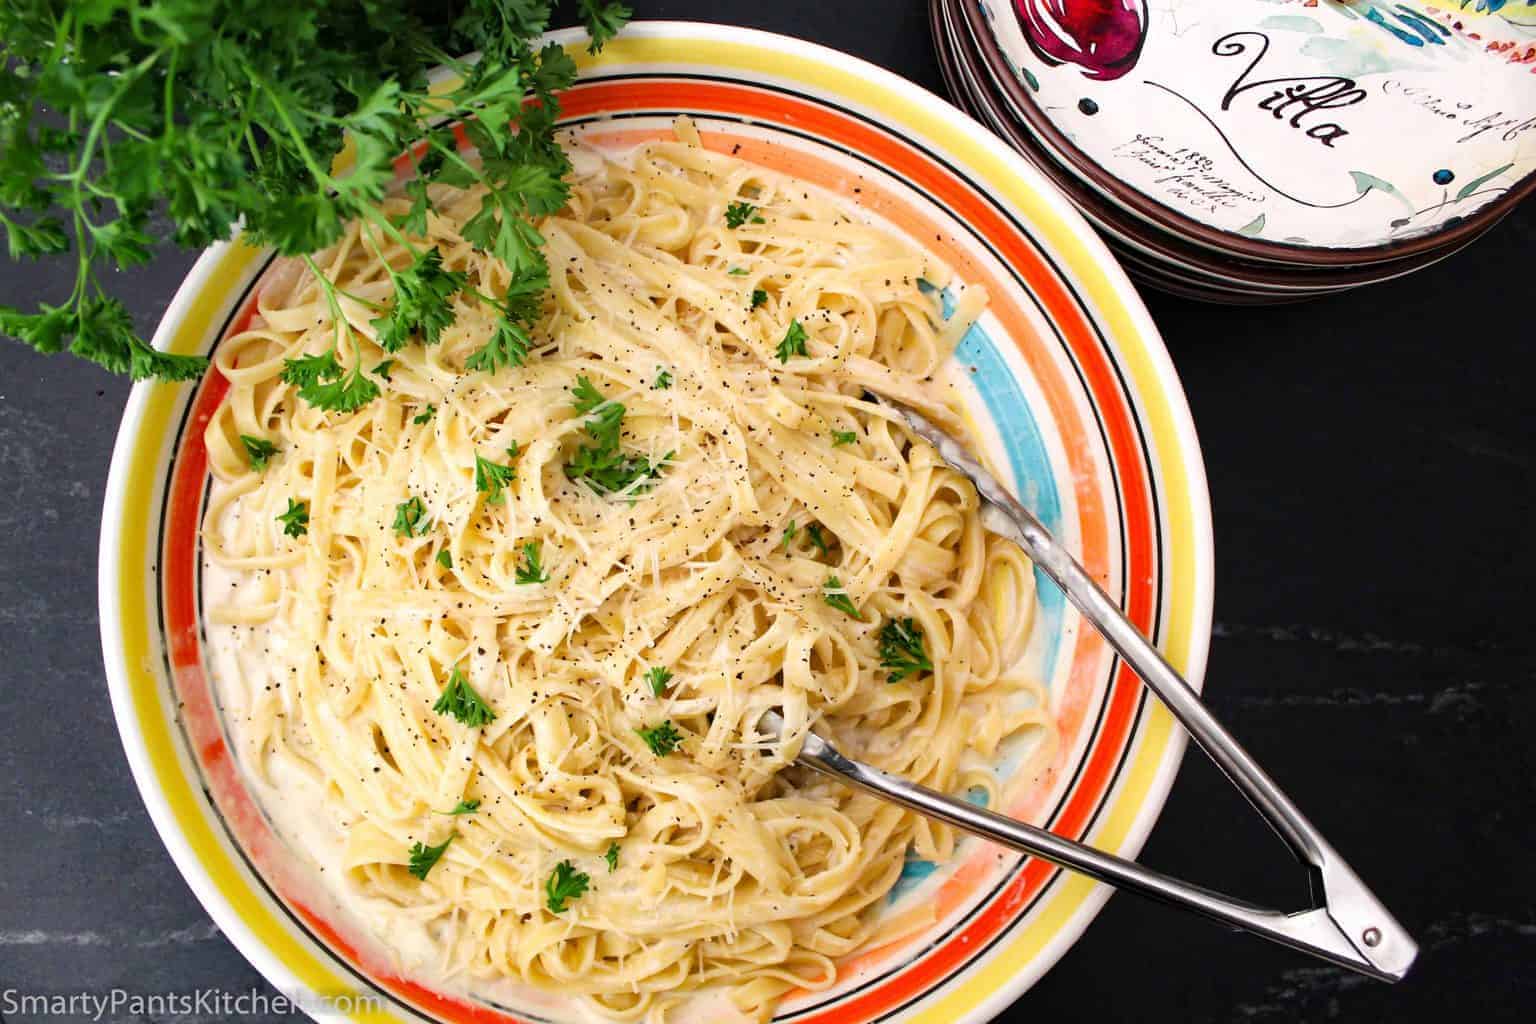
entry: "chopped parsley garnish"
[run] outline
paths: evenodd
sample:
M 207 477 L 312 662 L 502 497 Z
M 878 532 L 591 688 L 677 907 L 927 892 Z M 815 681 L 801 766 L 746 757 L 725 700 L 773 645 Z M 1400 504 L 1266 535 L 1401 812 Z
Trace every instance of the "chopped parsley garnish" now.
M 828 546 L 820 525 L 815 523 L 807 524 L 806 531 L 807 537 L 818 550 L 820 554 L 824 556 L 828 554 Z
M 829 574 L 823 585 L 823 598 L 826 604 L 862 622 L 863 617 L 848 595 L 843 589 L 843 585 L 837 576 Z
M 290 498 L 285 512 L 275 518 L 284 524 L 284 535 L 297 538 L 308 533 L 309 513 L 307 503 L 296 501 Z
M 444 813 L 454 816 L 471 814 L 477 811 L 482 803 L 479 799 L 461 800 L 449 811 Z
M 768 297 L 768 293 L 763 289 L 754 289 L 751 296 L 751 300 L 749 310 L 755 310 L 767 303 Z
M 725 216 L 727 227 L 731 229 L 735 229 L 748 222 L 756 224 L 765 223 L 764 219 L 758 212 L 757 207 L 744 201 L 734 201 L 727 205 Z
M 452 669 L 447 683 L 439 698 L 432 706 L 432 710 L 439 715 L 450 715 L 463 724 L 472 727 L 484 726 L 494 720 L 496 714 L 470 684 L 456 664 Z
M 594 443 L 581 445 L 573 459 L 566 464 L 565 472 L 572 480 L 584 480 L 598 492 L 613 493 L 633 488 L 632 493 L 639 493 L 648 489 L 672 453 L 653 464 L 647 458 L 625 454 L 619 445 L 625 405 L 605 399 L 586 376 L 580 376 L 572 392 L 574 405 L 579 413 L 589 414 L 583 428 Z
M 270 459 L 278 452 L 277 446 L 270 441 L 265 439 L 241 434 L 239 438 L 245 450 L 250 465 L 253 471 L 260 473 L 266 469 Z
M 609 872 L 611 873 L 616 870 L 620 851 L 620 846 L 618 842 L 614 840 L 604 853 L 604 858 L 607 863 Z
M 784 528 L 783 532 L 782 543 L 786 551 L 788 551 L 798 531 L 796 524 L 792 519 Z
M 655 379 L 652 385 L 652 390 L 663 390 L 668 389 L 672 386 L 673 380 L 672 375 L 667 369 L 661 369 Z
M 523 563 L 516 568 L 515 577 L 515 582 L 520 585 L 528 585 L 541 584 L 547 582 L 549 578 L 541 563 L 541 541 L 531 541 L 522 545 Z
M 743 267 L 732 267 L 726 272 L 730 275 L 735 276 L 744 276 L 748 274 L 747 268 Z
M 449 549 L 445 547 L 439 550 L 436 559 L 437 563 L 445 569 L 451 570 L 453 567 L 452 555 Z
M 665 691 L 674 674 L 667 668 L 660 666 L 654 666 L 645 673 L 645 678 L 655 696 L 661 696 Z
M 409 873 L 419 880 L 425 881 L 429 872 L 441 858 L 454 838 L 455 834 L 451 834 L 438 846 L 427 846 L 420 842 L 414 843 L 409 852 Z
M 474 479 L 477 492 L 487 492 L 486 504 L 491 505 L 499 505 L 505 502 L 504 488 L 516 480 L 516 468 L 509 464 L 496 464 L 476 454 Z
M 390 381 L 392 368 L 395 362 L 394 358 L 386 358 L 374 367 L 370 372 L 386 381 Z
M 832 434 L 834 447 L 855 444 L 858 439 L 858 435 L 857 431 L 836 431 L 834 430 Z
M 425 535 L 430 525 L 426 517 L 427 509 L 422 499 L 418 496 L 414 496 L 396 506 L 396 513 L 392 528 L 398 536 L 408 537 Z
M 792 356 L 807 356 L 807 334 L 798 319 L 793 319 L 783 339 L 777 347 L 776 354 L 782 363 L 787 363 Z
M 435 404 L 429 403 L 422 412 L 413 417 L 412 422 L 417 425 L 422 425 L 431 421 L 437 412 L 437 408 Z
M 664 757 L 674 752 L 684 739 L 669 720 L 657 726 L 638 729 L 637 732 L 652 752 L 658 756 Z
M 933 665 L 924 648 L 923 633 L 911 617 L 900 619 L 892 619 L 883 626 L 879 635 L 879 653 L 882 666 L 890 670 L 888 682 L 895 683 L 909 676 L 933 671 Z
M 576 871 L 571 861 L 567 860 L 558 864 L 546 883 L 545 889 L 547 909 L 554 914 L 563 913 L 567 908 L 568 902 L 581 897 L 589 889 L 590 877 L 585 873 Z

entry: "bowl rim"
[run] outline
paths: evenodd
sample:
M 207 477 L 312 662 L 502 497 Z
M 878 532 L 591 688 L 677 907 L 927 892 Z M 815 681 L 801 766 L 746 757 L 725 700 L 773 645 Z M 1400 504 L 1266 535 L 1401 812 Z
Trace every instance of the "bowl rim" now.
M 1459 248 L 1495 225 L 1524 199 L 1536 193 L 1536 168 L 1529 172 L 1500 197 L 1452 225 L 1396 242 L 1356 247 L 1328 247 L 1256 239 L 1207 225 L 1152 199 L 1102 168 L 1056 127 L 1027 90 L 1008 70 L 1007 60 L 978 2 L 962 2 L 957 5 L 984 62 L 1030 130 L 1055 152 L 1066 156 L 1074 173 L 1130 211 L 1168 233 L 1221 254 L 1235 255 L 1284 265 L 1338 269 L 1376 264 Z
M 888 70 L 822 45 L 759 30 L 692 21 L 643 21 L 632 23 L 600 57 L 577 60 L 582 69 L 625 61 L 624 48 L 682 40 L 698 43 L 735 43 L 781 60 L 788 53 L 854 76 L 900 101 L 928 123 L 943 124 L 1024 186 L 1081 253 L 1076 275 L 1097 275 L 1099 292 L 1114 303 L 1102 313 L 1113 314 L 1115 347 L 1136 354 L 1150 388 L 1137 401 L 1157 400 L 1166 447 L 1159 461 L 1173 455 L 1181 486 L 1167 492 L 1188 508 L 1188 617 L 1184 672 L 1194 686 L 1201 686 L 1209 650 L 1214 584 L 1213 534 L 1205 468 L 1186 397 L 1160 334 L 1123 270 L 1071 204 L 1018 154 L 944 100 Z M 303 997 L 300 1008 L 317 1020 L 347 1019 L 344 1014 L 316 1003 L 310 986 L 239 913 L 196 852 L 158 776 L 156 757 L 181 760 L 181 751 L 152 750 L 140 718 L 144 714 L 173 717 L 172 695 L 156 691 L 144 707 L 130 678 L 146 666 L 129 664 L 121 603 L 129 588 L 157 586 L 158 574 L 124 574 L 123 554 L 129 495 L 139 483 L 134 476 L 154 384 L 145 381 L 132 388 L 114 444 L 99 536 L 98 603 L 103 656 L 114 716 L 134 780 L 156 830 L 189 887 L 223 933 L 255 968 L 284 995 Z M 1076 878 L 1065 919 L 1019 970 L 1001 979 L 969 979 L 986 992 L 954 1020 L 968 1024 L 987 1022 L 1043 975 L 1078 938 L 1111 894 L 1109 888 Z M 1129 857 L 1139 851 L 1159 815 L 1183 756 L 1185 734 L 1157 718 L 1161 706 L 1149 705 L 1161 745 L 1156 762 L 1148 765 L 1134 807 L 1116 793 L 1104 805 L 1122 819 L 1117 849 Z M 199 257 L 169 305 L 152 339 L 156 348 L 167 349 L 190 318 L 211 314 L 204 288 L 216 268 L 245 246 L 237 240 L 212 246 Z M 916 1005 L 931 1004 L 951 982 L 973 976 L 988 958 L 980 958 L 926 986 Z M 572 29 L 550 33 L 547 39 L 579 52 L 586 33 Z M 1144 743 L 1149 719 L 1133 729 L 1127 752 Z M 888 126 L 884 130 L 900 139 L 901 130 Z M 159 537 L 147 522 L 141 528 Z

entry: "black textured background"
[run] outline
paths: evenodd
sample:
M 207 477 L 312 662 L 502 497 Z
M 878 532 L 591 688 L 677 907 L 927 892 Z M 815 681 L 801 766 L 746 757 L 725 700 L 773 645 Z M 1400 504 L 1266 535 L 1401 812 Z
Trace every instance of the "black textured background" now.
M 1408 279 L 1299 306 L 1262 310 L 1223 309 L 1147 294 L 1188 393 L 1211 480 L 1217 548 L 1216 625 L 1207 688 L 1211 704 L 1418 937 L 1424 949 L 1416 974 L 1397 988 L 1377 984 L 1130 897 L 1117 896 L 1066 957 L 1002 1021 L 1529 1022 L 1536 1007 L 1536 885 L 1532 884 L 1536 654 L 1530 622 L 1536 563 L 1527 531 L 1533 510 L 1536 409 L 1531 397 L 1536 204 L 1528 204 L 1470 249 Z M 241 990 L 266 984 L 209 922 L 163 850 L 131 782 L 106 695 L 96 627 L 95 552 L 108 457 L 128 385 L 63 357 L 48 359 L 0 342 L 0 626 L 0 823 L 0 988 L 28 992 Z M 1142 859 L 1257 899 L 1298 903 L 1305 895 L 1299 868 L 1202 757 L 1192 752 Z M 796 35 L 854 53 L 941 92 L 921 2 L 632 0 L 645 16 L 723 21 Z M 124 277 L 122 291 L 144 331 L 152 331 L 192 257 L 166 249 L 152 266 Z M 0 304 L 58 296 L 64 270 L 0 264 Z

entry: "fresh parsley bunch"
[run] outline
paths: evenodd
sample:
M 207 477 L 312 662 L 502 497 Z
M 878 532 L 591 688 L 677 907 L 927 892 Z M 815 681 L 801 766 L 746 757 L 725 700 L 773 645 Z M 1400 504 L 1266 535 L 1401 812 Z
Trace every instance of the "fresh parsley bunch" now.
M 0 330 L 46 353 L 69 352 L 132 378 L 189 379 L 204 371 L 205 359 L 159 353 L 136 334 L 126 307 L 103 286 L 105 268 L 133 266 L 151 258 L 153 212 L 164 210 L 175 243 L 198 248 L 229 237 L 240 222 L 252 241 L 300 257 L 335 243 L 348 221 L 361 220 L 367 232 L 401 241 L 415 256 L 411 266 L 391 272 L 396 299 L 376 320 L 382 347 L 394 352 L 414 338 L 429 345 L 455 316 L 450 299 L 460 293 L 498 308 L 498 328 L 468 366 L 489 371 L 522 361 L 549 275 L 533 220 L 565 204 L 569 163 L 553 137 L 558 91 L 572 84 L 577 68 L 560 46 L 535 44 L 551 20 L 552 4 L 541 0 L 325 0 L 6 0 L 0 4 L 0 230 L 11 258 L 74 258 L 77 270 L 71 294 L 28 311 L 0 305 Z M 468 288 L 463 275 L 444 270 L 438 253 L 408 240 L 426 229 L 430 183 L 487 189 L 481 208 L 464 226 L 466 240 L 505 263 L 514 276 L 506 294 L 491 297 Z M 354 409 L 379 393 L 357 358 L 346 370 L 331 351 L 290 362 L 285 374 L 306 400 L 325 408 Z M 596 50 L 622 26 L 631 11 L 617 0 L 576 0 Z M 398 157 L 409 151 L 417 174 L 404 186 L 410 212 L 393 222 L 380 211 Z M 450 90 L 431 94 L 426 74 L 439 65 L 462 79 Z M 334 160 L 350 137 L 356 155 L 349 173 L 333 173 Z M 459 122 L 480 159 L 464 159 L 451 126 Z M 342 331 L 334 286 L 315 270 L 320 282 Z M 453 55 L 479 50 L 474 63 Z

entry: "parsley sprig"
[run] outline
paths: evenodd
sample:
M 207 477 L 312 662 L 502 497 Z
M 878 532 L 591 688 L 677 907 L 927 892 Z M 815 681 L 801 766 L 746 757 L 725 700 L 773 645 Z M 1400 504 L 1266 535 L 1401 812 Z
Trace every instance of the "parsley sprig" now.
M 495 712 L 473 688 L 461 671 L 459 666 L 455 665 L 439 698 L 432 706 L 432 710 L 439 715 L 450 715 L 463 724 L 472 727 L 484 726 L 495 719 Z
M 416 335 L 425 346 L 440 342 L 442 330 L 456 322 L 457 314 L 451 299 L 466 286 L 468 278 L 464 272 L 444 270 L 440 251 L 433 247 L 417 253 L 411 266 L 399 272 L 384 264 L 394 288 L 394 302 L 385 314 L 370 321 L 378 333 L 378 343 L 386 352 L 397 353 Z
M 639 728 L 637 733 L 655 755 L 664 757 L 674 752 L 682 744 L 683 736 L 676 729 L 671 721 L 665 721 L 658 726 Z
M 419 841 L 410 848 L 408 872 L 419 880 L 425 881 L 430 871 L 441 858 L 454 838 L 455 834 L 451 834 L 438 846 L 428 846 Z
M 394 297 L 379 312 L 381 344 L 395 349 L 412 337 L 430 345 L 453 320 L 455 302 L 488 302 L 499 311 L 498 326 L 469 368 L 492 370 L 521 360 L 549 278 L 534 220 L 564 205 L 569 161 L 553 137 L 560 91 L 575 81 L 576 65 L 561 46 L 537 43 L 552 17 L 550 0 L 457 0 L 434 5 L 405 0 L 330 0 L 322 5 L 225 1 L 143 3 L 99 2 L 0 4 L 0 230 L 12 259 L 51 258 L 74 263 L 70 292 L 29 310 L 0 306 L 0 330 L 47 354 L 65 351 L 136 379 L 186 380 L 202 375 L 206 359 L 156 351 L 140 336 L 123 303 L 108 291 L 112 271 L 151 259 L 153 217 L 163 215 L 176 244 L 195 249 L 230 237 L 241 221 L 250 240 L 291 257 L 324 250 L 354 221 L 405 246 L 411 263 L 391 273 Z M 420 243 L 435 205 L 431 184 L 485 188 L 481 207 L 465 226 L 465 239 L 507 266 L 512 284 L 502 296 L 483 296 Z M 327 410 L 353 411 L 377 396 L 377 385 L 361 366 L 359 339 L 337 316 L 335 344 L 293 379 L 302 399 Z M 618 0 L 577 0 L 595 51 L 632 13 Z M 415 176 L 403 189 L 410 209 L 395 221 L 381 211 L 401 153 L 410 153 Z M 456 85 L 431 94 L 427 72 L 442 64 L 457 75 Z M 480 160 L 461 156 L 453 124 L 459 122 Z M 350 140 L 351 169 L 340 172 L 334 160 Z M 343 364 L 336 343 L 350 340 L 352 360 Z M 473 63 L 451 53 L 481 53 Z
M 549 577 L 542 564 L 541 557 L 541 541 L 530 541 L 522 545 L 523 562 L 515 569 L 515 582 L 519 585 L 535 585 L 548 582 Z
M 727 227 L 734 230 L 747 223 L 760 224 L 765 222 L 755 205 L 744 201 L 733 201 L 726 207 L 725 216 Z
M 245 451 L 252 470 L 258 473 L 263 472 L 267 467 L 271 458 L 278 453 L 278 448 L 274 443 L 267 439 L 241 434 L 239 438 Z
M 811 521 L 802 529 L 806 537 L 822 556 L 828 555 L 828 545 L 820 524 Z M 782 544 L 787 554 L 791 549 L 797 536 L 801 531 L 794 520 L 790 520 L 783 529 L 782 538 Z
M 509 319 L 502 319 L 497 325 L 489 339 L 466 360 L 466 370 L 493 373 L 506 366 L 521 366 L 525 362 L 531 342 L 526 325 Z
M 333 336 L 326 351 L 283 360 L 282 380 L 298 387 L 298 396 L 307 403 L 326 411 L 352 412 L 370 402 L 380 394 L 377 384 L 363 372 L 361 365 L 361 343 L 348 324 L 339 302 L 338 291 L 321 269 L 306 253 L 302 258 L 321 290 L 331 314 Z M 349 340 L 353 362 L 349 369 L 344 367 L 337 355 L 343 339 Z
M 586 893 L 590 884 L 590 876 L 583 872 L 577 871 L 571 861 L 566 860 L 559 863 L 545 884 L 546 905 L 548 910 L 555 914 L 563 913 L 566 909 L 569 901 L 579 898 Z
M 790 358 L 794 356 L 808 356 L 806 343 L 809 337 L 798 319 L 793 319 L 784 337 L 776 348 L 776 354 L 781 363 L 787 364 Z
M 424 536 L 430 526 L 427 516 L 427 508 L 423 500 L 418 496 L 413 496 L 406 501 L 395 506 L 396 515 L 391 526 L 396 535 L 404 537 Z
M 670 682 L 674 677 L 674 672 L 662 666 L 654 666 L 645 673 L 644 677 L 654 695 L 659 697 L 664 694 Z
M 925 650 L 923 632 L 912 617 L 890 619 L 881 629 L 878 640 L 881 665 L 890 671 L 888 682 L 893 683 L 898 682 L 910 675 L 917 675 L 933 671 L 933 665 Z
M 506 502 L 504 490 L 516 480 L 516 468 L 510 464 L 495 463 L 477 454 L 475 460 L 474 482 L 477 491 L 487 493 L 486 505 L 500 505 Z M 515 456 L 515 449 L 508 449 L 509 456 Z
M 862 621 L 863 617 L 844 588 L 839 578 L 835 575 L 829 575 L 823 583 L 823 599 L 826 604 L 833 608 L 843 612 L 853 618 Z
M 290 498 L 285 512 L 275 517 L 279 522 L 283 523 L 285 535 L 296 538 L 306 535 L 308 531 L 309 513 L 307 502 L 303 502 Z

